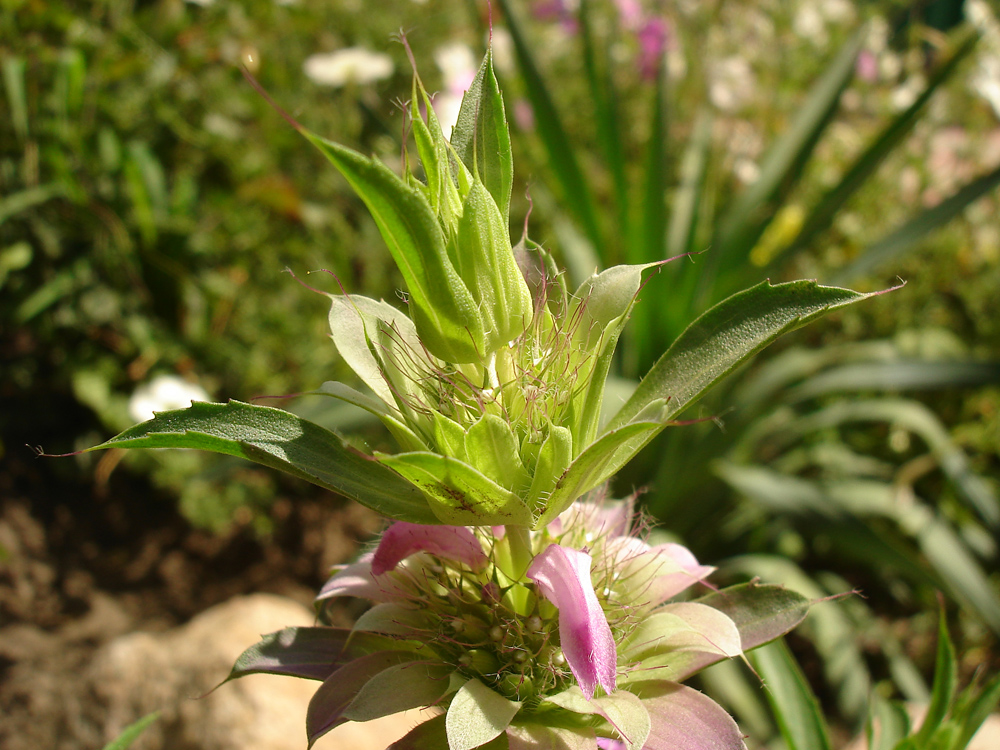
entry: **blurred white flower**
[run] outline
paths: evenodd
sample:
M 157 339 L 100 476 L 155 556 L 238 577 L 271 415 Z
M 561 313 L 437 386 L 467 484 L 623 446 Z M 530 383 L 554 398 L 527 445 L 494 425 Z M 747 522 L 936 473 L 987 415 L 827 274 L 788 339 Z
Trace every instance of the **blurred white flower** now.
M 969 0 L 965 10 L 968 20 L 979 30 L 982 40 L 976 68 L 969 79 L 969 84 L 973 91 L 988 103 L 998 118 L 1000 118 L 1000 21 L 991 11 L 987 4 L 981 0 Z
M 341 87 L 350 82 L 362 85 L 385 79 L 391 76 L 394 70 L 392 59 L 384 53 L 379 53 L 360 47 L 351 47 L 328 53 L 320 53 L 312 55 L 304 62 L 303 68 L 307 77 L 317 84 L 335 87 Z
M 751 101 L 754 91 L 754 77 L 750 64 L 745 58 L 738 56 L 733 56 L 716 61 L 710 67 L 710 78 L 709 97 L 713 105 L 721 110 L 729 112 L 739 110 Z
M 139 423 L 153 418 L 155 412 L 186 408 L 194 401 L 209 401 L 210 397 L 204 388 L 175 375 L 158 375 L 148 382 L 138 387 L 130 399 L 128 406 L 130 416 Z
M 448 138 L 458 118 L 463 95 L 475 78 L 478 69 L 474 52 L 468 45 L 457 42 L 439 47 L 434 53 L 434 59 L 442 73 L 444 90 L 436 94 L 433 101 L 434 110 L 443 132 Z

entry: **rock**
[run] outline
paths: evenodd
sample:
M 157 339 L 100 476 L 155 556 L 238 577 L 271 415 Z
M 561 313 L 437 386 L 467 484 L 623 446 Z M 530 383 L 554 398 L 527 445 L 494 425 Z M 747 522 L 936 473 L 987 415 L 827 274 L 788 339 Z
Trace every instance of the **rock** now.
M 236 598 L 203 612 L 184 626 L 160 633 L 136 632 L 116 637 L 98 648 L 90 661 L 67 661 L 60 673 L 60 659 L 49 651 L 47 668 L 25 669 L 24 680 L 46 680 L 48 699 L 19 715 L 10 716 L 3 747 L 12 750 L 98 748 L 118 736 L 122 729 L 152 711 L 160 711 L 160 717 L 132 746 L 132 750 L 306 750 L 305 718 L 307 705 L 319 682 L 268 675 L 252 675 L 213 689 L 226 677 L 239 654 L 264 634 L 288 626 L 313 624 L 312 612 L 296 602 L 273 595 L 260 594 Z M 368 723 L 342 725 L 314 745 L 315 750 L 381 750 L 423 719 L 415 715 L 403 714 Z M 27 644 L 35 634 L 23 633 L 21 642 Z M 34 646 L 45 653 L 45 644 L 40 641 Z

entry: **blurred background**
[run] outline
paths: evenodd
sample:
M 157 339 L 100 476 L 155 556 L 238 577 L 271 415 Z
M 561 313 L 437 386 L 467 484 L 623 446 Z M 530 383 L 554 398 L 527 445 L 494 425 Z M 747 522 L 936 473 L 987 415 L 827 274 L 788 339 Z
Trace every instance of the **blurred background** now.
M 496 0 L 491 37 L 516 149 L 512 236 L 529 233 L 559 257 L 574 284 L 598 268 L 696 253 L 666 266 L 647 283 L 620 348 L 609 400 L 621 398 L 692 319 L 725 296 L 759 281 L 809 277 L 866 291 L 906 285 L 783 339 L 687 413 L 615 481 L 618 497 L 637 491 L 657 534 L 680 538 L 726 582 L 759 576 L 817 598 L 861 592 L 819 607 L 789 641 L 822 705 L 837 748 L 859 731 L 874 699 L 926 701 L 932 676 L 939 596 L 958 649 L 960 682 L 1000 667 L 1000 502 L 1000 8 L 986 0 L 757 0 L 746 2 L 678 0 Z M 3 747 L 97 747 L 127 723 L 177 697 L 108 686 L 107 648 L 134 630 L 168 635 L 207 609 L 251 592 L 275 593 L 307 607 L 330 565 L 348 560 L 382 525 L 369 511 L 293 479 L 229 459 L 178 451 L 37 458 L 86 448 L 159 411 L 191 401 L 293 396 L 331 380 L 353 381 L 328 339 L 325 298 L 308 287 L 398 300 L 401 282 L 373 223 L 346 183 L 243 79 L 244 66 L 283 108 L 310 129 L 400 167 L 412 70 L 398 36 L 404 31 L 442 121 L 454 117 L 491 34 L 487 4 L 478 0 L 94 0 L 0 0 L 0 706 Z M 778 730 L 751 672 L 723 664 L 697 683 L 732 710 L 755 747 L 779 747 Z M 292 410 L 373 447 L 391 447 L 391 439 L 363 415 L 314 397 L 260 401 Z M 167 707 L 146 747 L 257 747 L 224 732 L 209 740 L 203 717 Z M 225 676 L 225 665 L 195 695 Z

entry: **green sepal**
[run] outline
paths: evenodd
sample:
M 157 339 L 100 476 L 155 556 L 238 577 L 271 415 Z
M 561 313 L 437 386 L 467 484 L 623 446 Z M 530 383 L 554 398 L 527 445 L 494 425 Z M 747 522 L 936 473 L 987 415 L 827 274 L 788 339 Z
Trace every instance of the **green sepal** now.
M 561 426 L 551 425 L 538 453 L 532 480 L 527 497 L 527 504 L 533 511 L 547 504 L 548 498 L 556 484 L 570 465 L 572 458 L 573 444 L 572 435 L 569 429 Z
M 351 498 L 389 518 L 423 524 L 441 523 L 419 490 L 394 472 L 351 448 L 335 433 L 286 411 L 234 401 L 225 404 L 197 403 L 186 409 L 158 413 L 153 419 L 134 426 L 88 451 L 113 448 L 191 448 L 243 458 L 287 473 Z
M 620 738 L 628 750 L 642 750 L 652 728 L 649 714 L 639 698 L 632 693 L 624 690 L 618 690 L 610 695 L 602 696 L 588 700 L 577 685 L 575 685 L 564 691 L 545 698 L 542 703 L 549 703 L 579 714 L 599 716 L 603 718 L 620 733 Z
M 377 460 L 399 473 L 423 492 L 440 523 L 463 526 L 474 525 L 507 525 L 532 526 L 532 514 L 520 498 L 467 464 L 451 457 L 429 452 L 414 452 L 394 455 L 376 454 Z
M 468 463 L 493 481 L 519 496 L 531 481 L 523 465 L 519 454 L 517 441 L 508 423 L 499 417 L 491 414 L 485 414 L 469 428 L 465 436 L 465 452 Z
M 484 359 L 523 333 L 531 322 L 533 311 L 531 295 L 512 251 L 507 223 L 481 181 L 475 179 L 465 200 L 456 235 L 449 242 L 449 251 L 458 273 L 478 306 L 485 332 L 486 342 L 482 355 Z

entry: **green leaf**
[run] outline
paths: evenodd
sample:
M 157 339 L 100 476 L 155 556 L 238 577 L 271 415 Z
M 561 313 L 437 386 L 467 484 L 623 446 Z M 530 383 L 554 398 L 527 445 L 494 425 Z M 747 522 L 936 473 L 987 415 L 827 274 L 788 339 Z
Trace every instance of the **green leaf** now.
M 24 58 L 11 54 L 6 54 L 2 64 L 2 74 L 8 102 L 10 121 L 19 140 L 23 142 L 29 137 L 28 101 L 26 95 L 25 78 L 26 63 Z
M 472 750 L 494 739 L 504 732 L 522 705 L 518 702 L 510 701 L 484 685 L 478 680 L 473 678 L 464 684 L 455 695 L 448 709 L 445 720 L 449 750 Z
M 377 454 L 377 459 L 403 476 L 423 491 L 440 523 L 455 525 L 511 525 L 532 526 L 531 512 L 520 498 L 465 463 L 448 456 L 427 452 L 414 452 L 393 455 Z
M 420 437 L 415 433 L 400 419 L 400 414 L 380 400 L 361 393 L 341 383 L 333 381 L 327 381 L 316 391 L 303 393 L 300 395 L 315 395 L 328 396 L 358 407 L 379 418 L 404 450 L 409 451 L 426 450 L 428 447 Z
M 302 133 L 337 167 L 368 207 L 407 285 L 411 296 L 412 318 L 423 341 L 434 354 L 449 361 L 460 363 L 477 361 L 484 348 L 484 330 L 475 302 L 449 259 L 441 226 L 428 202 L 421 192 L 413 189 L 376 159 L 368 159 L 355 151 L 302 129 Z
M 373 633 L 357 632 L 344 628 L 322 627 L 289 627 L 264 636 L 262 640 L 245 650 L 236 661 L 226 682 L 251 674 L 276 674 L 323 681 L 346 662 L 377 651 L 397 649 L 401 646 L 399 641 Z
M 751 583 L 732 586 L 699 598 L 695 602 L 710 606 L 723 612 L 735 623 L 740 633 L 743 651 L 750 651 L 770 642 L 793 629 L 804 619 L 811 605 L 808 599 L 797 593 L 780 586 Z
M 580 496 L 609 479 L 664 427 L 660 421 L 632 423 L 606 432 L 594 443 L 588 446 L 559 479 L 549 497 L 545 499 L 545 510 L 534 525 L 536 529 L 544 527 Z
M 116 739 L 104 746 L 103 750 L 127 750 L 138 737 L 154 722 L 161 716 L 159 710 L 148 714 L 127 727 Z
M 910 728 L 910 720 L 905 707 L 899 703 L 882 699 L 876 694 L 874 698 L 874 709 L 866 728 L 866 733 L 870 750 L 894 750 L 903 738 L 909 734 Z
M 543 505 L 559 479 L 570 465 L 572 458 L 572 435 L 567 428 L 555 425 L 550 427 L 548 434 L 540 447 L 527 497 L 527 506 L 534 511 Z
M 349 497 L 390 518 L 425 524 L 440 523 L 420 491 L 389 469 L 353 450 L 335 433 L 283 410 L 231 401 L 226 404 L 197 403 L 186 409 L 159 413 L 153 419 L 130 428 L 108 441 L 88 450 L 116 448 L 191 448 L 243 458 L 287 473 Z
M 400 651 L 386 650 L 365 655 L 348 662 L 329 675 L 311 699 L 307 710 L 306 727 L 310 748 L 318 738 L 348 720 L 345 713 L 363 688 L 374 678 L 384 671 L 401 664 L 410 663 L 427 658 L 410 651 Z
M 914 737 L 917 747 L 926 747 L 948 714 L 955 694 L 957 679 L 957 667 L 954 647 L 949 636 L 944 609 L 942 606 L 939 617 L 938 639 L 934 678 L 930 701 L 923 722 Z
M 478 307 L 485 331 L 485 349 L 482 354 L 484 358 L 518 337 L 532 321 L 533 302 L 525 280 L 515 260 L 510 242 L 508 224 L 482 183 L 477 178 L 472 185 L 466 198 L 453 242 L 449 247 L 453 255 L 455 266 Z
M 463 98 L 456 124 L 451 135 L 451 144 L 466 167 L 481 180 L 492 197 L 506 224 L 508 217 L 513 178 L 512 151 L 503 100 L 492 64 L 492 49 L 488 49 L 476 76 Z
M 446 718 L 443 713 L 419 724 L 408 732 L 405 736 L 388 746 L 387 750 L 443 750 L 447 745 L 447 735 L 445 725 Z
M 956 711 L 956 718 L 961 721 L 962 731 L 960 736 L 954 747 L 958 749 L 964 749 L 969 743 L 977 732 L 984 721 L 995 711 L 1000 700 L 1000 674 L 993 677 L 981 691 L 978 696 L 970 697 L 969 701 L 960 711 Z M 965 692 L 970 693 L 978 686 L 972 685 Z
M 411 709 L 435 705 L 447 691 L 449 683 L 448 677 L 453 671 L 449 665 L 420 662 L 409 662 L 390 667 L 380 672 L 366 682 L 343 713 L 345 719 L 363 722 Z
M 845 289 L 821 286 L 811 281 L 797 281 L 774 285 L 766 281 L 730 297 L 711 308 L 690 325 L 651 369 L 630 398 L 605 429 L 610 430 L 629 422 L 653 400 L 668 399 L 667 419 L 681 412 L 717 381 L 783 334 L 799 327 L 833 310 L 872 296 Z
M 579 379 L 589 384 L 572 400 L 574 446 L 580 451 L 593 441 L 598 428 L 606 381 L 617 341 L 635 303 L 642 279 L 642 273 L 654 264 L 640 265 L 618 265 L 593 275 L 579 286 L 572 297 L 573 301 L 567 314 L 568 319 L 576 321 L 573 339 L 574 347 L 589 357 L 580 370 Z
M 832 750 L 825 722 L 818 702 L 802 672 L 785 644 L 777 641 L 758 649 L 748 657 L 763 680 L 769 702 L 775 715 L 781 734 L 790 750 Z

